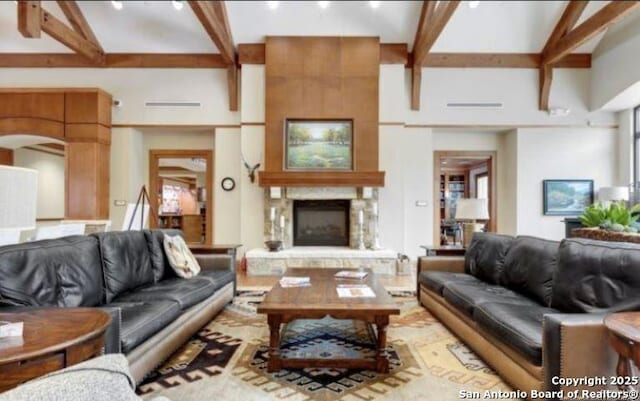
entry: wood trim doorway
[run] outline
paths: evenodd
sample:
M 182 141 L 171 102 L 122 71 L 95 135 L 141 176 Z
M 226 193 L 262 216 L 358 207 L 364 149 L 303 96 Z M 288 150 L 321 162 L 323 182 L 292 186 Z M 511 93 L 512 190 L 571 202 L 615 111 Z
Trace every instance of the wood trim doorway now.
M 175 149 L 169 150 L 155 150 L 153 149 L 149 151 L 149 192 L 152 202 L 155 198 L 155 196 L 158 192 L 159 159 L 164 158 L 201 158 L 206 160 L 206 205 L 207 207 L 206 214 L 205 245 L 213 245 L 214 204 L 213 193 L 213 151 L 209 150 L 179 150 Z M 149 224 L 151 228 L 157 228 L 158 222 L 151 218 Z M 157 205 L 155 211 L 157 214 Z
M 497 224 L 498 220 L 497 209 L 497 151 L 434 151 L 434 175 L 433 180 L 434 184 L 433 191 L 434 208 L 433 212 L 434 222 L 434 228 L 433 237 L 434 245 L 440 244 L 440 231 L 441 227 L 440 220 L 440 197 L 439 199 L 440 189 L 441 163 L 443 158 L 474 158 L 487 160 L 487 172 L 489 179 L 489 191 L 490 193 L 489 206 L 490 219 L 488 223 L 488 231 L 493 232 L 497 232 Z

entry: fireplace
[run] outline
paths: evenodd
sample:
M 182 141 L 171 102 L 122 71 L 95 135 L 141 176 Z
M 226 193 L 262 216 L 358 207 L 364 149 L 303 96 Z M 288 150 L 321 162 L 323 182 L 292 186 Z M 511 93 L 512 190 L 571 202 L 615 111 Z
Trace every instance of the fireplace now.
M 349 246 L 350 208 L 350 200 L 294 200 L 293 207 L 293 246 Z

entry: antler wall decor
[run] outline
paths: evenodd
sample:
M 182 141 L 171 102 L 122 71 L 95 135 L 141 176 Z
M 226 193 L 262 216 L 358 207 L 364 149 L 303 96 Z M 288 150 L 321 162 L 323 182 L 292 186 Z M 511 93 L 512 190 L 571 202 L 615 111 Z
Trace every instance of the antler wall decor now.
M 257 169 L 261 166 L 260 162 L 252 166 L 248 163 L 241 151 L 241 155 L 243 163 L 246 169 L 251 183 L 255 183 L 255 173 Z M 262 158 L 262 155 L 261 155 L 259 160 L 263 159 Z

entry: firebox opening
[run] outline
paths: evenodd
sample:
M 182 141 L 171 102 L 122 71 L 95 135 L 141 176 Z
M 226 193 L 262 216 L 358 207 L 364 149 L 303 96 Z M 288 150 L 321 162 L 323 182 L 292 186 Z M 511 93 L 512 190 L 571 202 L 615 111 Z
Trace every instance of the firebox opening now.
M 349 246 L 349 236 L 350 200 L 295 200 L 293 207 L 293 242 L 294 246 Z

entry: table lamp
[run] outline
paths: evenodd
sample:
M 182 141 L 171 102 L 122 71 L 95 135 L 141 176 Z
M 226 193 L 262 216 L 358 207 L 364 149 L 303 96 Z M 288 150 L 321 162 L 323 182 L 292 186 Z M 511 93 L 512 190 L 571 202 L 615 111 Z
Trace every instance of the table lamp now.
M 0 165 L 0 246 L 17 243 L 20 241 L 20 235 L 22 230 L 33 230 L 36 226 L 36 212 L 37 200 L 38 174 L 37 170 L 8 166 Z
M 485 225 L 477 223 L 478 220 L 489 220 L 488 205 L 487 199 L 464 198 L 457 201 L 456 205 L 455 220 L 464 220 L 463 227 L 463 235 L 464 247 L 467 248 L 471 241 L 474 232 L 480 232 Z
M 598 199 L 603 202 L 617 202 L 622 201 L 626 202 L 629 201 L 630 195 L 629 188 L 625 186 L 620 186 L 616 187 L 601 187 L 598 192 Z

